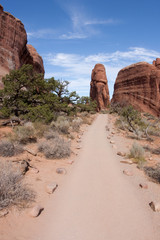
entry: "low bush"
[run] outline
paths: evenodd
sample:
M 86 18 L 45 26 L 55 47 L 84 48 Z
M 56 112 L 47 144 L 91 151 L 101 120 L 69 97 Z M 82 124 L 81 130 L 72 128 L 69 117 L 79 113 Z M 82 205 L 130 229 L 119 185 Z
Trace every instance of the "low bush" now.
M 11 143 L 11 142 L 7 140 L 4 140 L 0 142 L 0 156 L 5 157 L 10 157 L 14 156 L 15 152 L 15 149 L 13 143 Z
M 160 147 L 156 148 L 152 148 L 147 145 L 148 146 L 144 146 L 144 149 L 149 152 L 151 152 L 151 153 L 156 155 L 160 155 Z
M 11 141 L 7 140 L 4 140 L 0 142 L 0 156 L 5 157 L 11 157 L 15 155 L 19 154 L 23 152 L 23 147 L 20 145 L 16 145 L 16 144 L 14 145 Z
M 71 152 L 70 146 L 69 142 L 67 142 L 59 136 L 58 135 L 54 138 L 50 138 L 52 139 L 45 141 L 41 143 L 40 143 L 38 148 L 40 152 L 43 152 L 46 157 L 46 158 L 53 159 L 58 159 L 70 156 Z
M 149 124 L 149 122 L 144 118 L 142 118 L 141 113 L 134 109 L 133 106 L 129 105 L 125 105 L 113 104 L 115 105 L 111 105 L 110 112 L 111 113 L 116 113 L 120 116 L 119 117 L 116 122 L 116 124 L 120 129 L 125 130 L 126 130 L 133 133 L 134 134 L 136 138 L 147 138 L 148 140 L 149 136 L 147 135 L 147 131 Z
M 80 127 L 83 122 L 82 118 L 78 117 L 74 119 L 73 120 L 71 123 L 71 124 L 73 131 L 78 132 L 80 128 Z
M 58 132 L 51 130 L 47 132 L 44 134 L 44 137 L 48 140 L 53 139 L 57 139 L 59 135 Z
M 21 144 L 25 144 L 33 142 L 36 142 L 37 140 L 34 127 L 28 126 L 20 126 L 16 127 L 13 131 L 14 132 L 12 136 L 11 135 L 11 140 L 14 141 L 15 141 Z
M 23 178 L 21 174 L 11 163 L 6 161 L 4 162 L 0 161 L 0 210 L 14 206 L 18 206 L 16 207 L 21 208 L 27 207 L 29 206 L 31 202 L 33 202 L 35 198 L 35 194 L 27 185 L 23 183 Z
M 160 183 L 160 165 L 158 165 L 154 167 L 146 167 L 148 166 L 144 167 L 144 171 L 146 174 L 147 175 L 152 179 L 157 182 Z
M 49 128 L 48 125 L 45 124 L 41 122 L 36 121 L 36 122 L 33 123 L 33 126 L 35 130 L 35 133 L 36 137 L 41 138 L 45 135 L 44 134 L 48 129 Z
M 111 103 L 109 110 L 110 115 L 111 114 L 115 113 L 119 115 L 121 114 L 122 109 L 128 105 L 126 102 L 122 102 L 120 103 Z
M 115 125 L 119 128 L 119 129 L 124 130 L 128 129 L 128 126 L 126 122 L 120 117 L 121 118 L 116 119 Z
M 93 121 L 95 116 L 90 114 L 88 116 L 82 117 L 81 117 L 83 121 L 83 124 L 91 125 Z
M 79 116 L 82 117 L 88 117 L 89 115 L 89 113 L 87 112 L 83 112 L 79 113 Z
M 142 146 L 141 146 L 135 142 L 134 142 L 130 150 L 129 157 L 129 158 L 133 158 L 134 162 L 140 164 L 140 163 L 144 163 L 145 162 L 145 158 L 144 156 L 145 152 Z
M 152 153 L 158 155 L 160 155 L 160 147 L 159 147 L 155 149 L 152 149 Z
M 52 121 L 51 125 L 51 129 L 52 128 L 57 131 L 63 134 L 67 134 L 69 133 L 70 121 L 68 120 L 69 119 L 63 116 L 59 116 L 57 119 L 57 121 Z

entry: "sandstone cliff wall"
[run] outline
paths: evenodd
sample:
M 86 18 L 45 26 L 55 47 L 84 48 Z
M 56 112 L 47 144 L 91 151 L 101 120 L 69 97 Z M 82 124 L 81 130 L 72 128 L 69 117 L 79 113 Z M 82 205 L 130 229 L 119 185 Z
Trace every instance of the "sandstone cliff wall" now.
M 44 75 L 44 70 L 43 61 L 42 59 L 36 51 L 31 45 L 27 45 L 27 36 L 23 23 L 18 19 L 9 13 L 4 11 L 2 6 L 0 4 L 0 85 L 2 88 L 2 78 L 5 74 L 9 73 L 10 70 L 17 69 L 23 65 L 24 64 L 31 64 L 33 65 L 35 70 L 39 73 L 43 73 Z
M 151 64 L 144 62 L 137 63 L 129 66 L 121 70 L 118 74 L 114 87 L 114 92 L 113 97 L 111 102 L 114 103 L 120 103 L 125 102 L 132 105 L 137 109 L 143 111 L 148 112 L 157 116 L 159 116 L 160 114 L 160 59 L 156 59 L 156 61 L 155 61 Z

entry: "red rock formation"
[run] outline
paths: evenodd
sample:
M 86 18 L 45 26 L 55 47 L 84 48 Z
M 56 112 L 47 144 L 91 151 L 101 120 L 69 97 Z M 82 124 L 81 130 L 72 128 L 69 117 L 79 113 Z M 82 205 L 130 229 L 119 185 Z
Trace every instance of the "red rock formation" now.
M 129 66 L 121 70 L 118 74 L 114 87 L 114 92 L 112 100 L 112 103 L 118 103 L 127 102 L 125 103 L 130 104 L 133 106 L 137 109 L 146 112 L 148 112 L 154 115 L 159 116 L 160 114 L 160 59 L 155 59 L 157 60 L 152 63 L 154 64 L 151 64 L 144 62 L 137 63 Z
M 2 87 L 2 82 L 1 80 L 4 75 L 8 73 L 9 73 L 10 70 L 17 69 L 23 65 L 24 64 L 33 64 L 34 67 L 37 72 L 44 73 L 43 61 L 34 48 L 29 45 L 27 47 L 27 36 L 23 23 L 12 15 L 10 13 L 3 11 L 3 8 L 0 4 L 0 84 Z
M 37 73 L 43 73 L 44 75 L 44 69 L 42 57 L 38 54 L 35 48 L 31 45 L 27 44 L 26 47 L 26 51 L 21 58 L 21 65 L 25 64 L 29 64 L 33 65 L 34 69 Z
M 91 79 L 90 96 L 92 100 L 96 100 L 97 102 L 97 109 L 98 111 L 107 107 L 109 104 L 110 103 L 109 96 L 108 82 L 107 80 L 106 73 L 104 65 L 100 64 L 96 64 L 93 70 L 92 71 Z

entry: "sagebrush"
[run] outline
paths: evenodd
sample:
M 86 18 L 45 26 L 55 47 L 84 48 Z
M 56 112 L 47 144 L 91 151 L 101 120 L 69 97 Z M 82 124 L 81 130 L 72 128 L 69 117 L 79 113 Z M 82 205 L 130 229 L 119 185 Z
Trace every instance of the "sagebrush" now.
M 145 153 L 144 148 L 140 145 L 138 143 L 134 142 L 130 150 L 129 157 L 132 158 L 133 158 L 134 162 L 138 163 L 139 164 L 145 162 Z
M 144 167 L 144 171 L 150 178 L 159 183 L 160 183 L 160 165 L 158 165 L 154 167 Z
M 73 131 L 78 132 L 80 128 L 80 127 L 83 122 L 82 118 L 78 117 L 74 119 L 73 119 L 71 123 L 72 129 Z
M 61 116 L 57 118 L 57 121 L 52 121 L 51 126 L 54 130 L 59 132 L 63 134 L 67 134 L 69 133 L 70 123 L 69 119 L 63 116 Z
M 49 140 L 44 141 L 41 143 L 40 143 L 38 148 L 40 152 L 43 152 L 46 157 L 46 158 L 53 159 L 58 159 L 70 156 L 71 153 L 70 144 L 68 141 L 66 141 L 58 135 L 56 137 L 52 138 Z
M 30 203 L 34 201 L 35 197 L 35 192 L 28 187 L 23 181 L 23 177 L 19 170 L 15 168 L 15 166 L 11 163 L 7 161 L 2 162 L 1 160 L 0 162 L 0 210 L 14 206 L 21 208 L 27 207 L 31 204 Z
M 37 141 L 37 137 L 36 136 L 34 127 L 30 126 L 20 126 L 16 127 L 13 131 L 13 135 L 11 136 L 11 140 L 17 142 L 21 144 L 25 144 L 35 142 Z
M 11 157 L 15 155 L 19 154 L 23 152 L 23 147 L 20 145 L 16 145 L 16 144 L 14 145 L 11 141 L 7 140 L 2 140 L 0 143 L 0 156 L 5 157 Z

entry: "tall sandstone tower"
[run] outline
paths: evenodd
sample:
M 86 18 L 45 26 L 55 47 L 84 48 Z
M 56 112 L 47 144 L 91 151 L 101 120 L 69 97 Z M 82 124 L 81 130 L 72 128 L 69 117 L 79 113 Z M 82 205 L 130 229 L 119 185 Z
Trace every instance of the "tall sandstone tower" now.
M 90 87 L 90 96 L 92 100 L 96 100 L 97 104 L 97 110 L 99 111 L 103 109 L 107 108 L 107 107 L 110 103 L 110 99 L 109 94 L 108 83 L 105 68 L 103 64 L 96 64 L 93 70 L 92 71 Z

